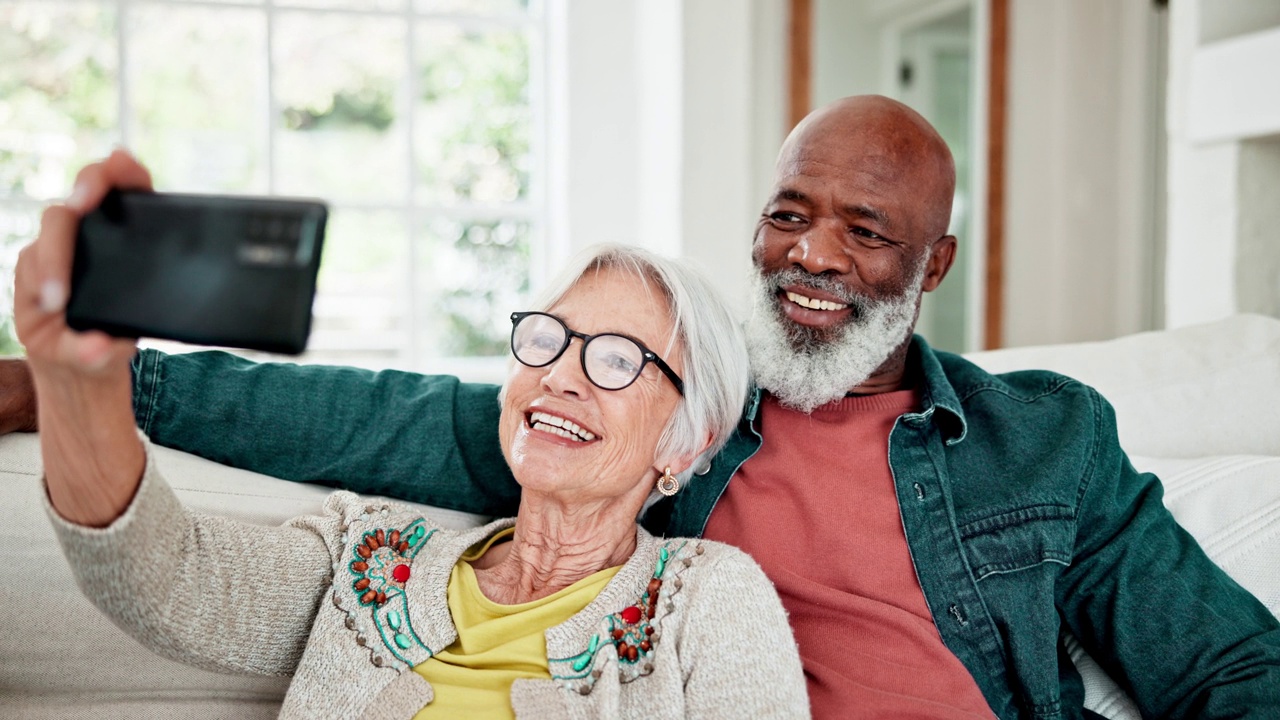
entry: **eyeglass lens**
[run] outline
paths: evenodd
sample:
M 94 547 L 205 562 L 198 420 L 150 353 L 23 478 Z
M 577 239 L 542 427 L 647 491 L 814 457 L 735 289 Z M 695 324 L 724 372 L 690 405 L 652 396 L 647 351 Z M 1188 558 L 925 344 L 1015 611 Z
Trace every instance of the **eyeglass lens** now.
M 604 334 L 592 337 L 585 347 L 583 355 L 586 375 L 592 382 L 605 389 L 620 389 L 632 383 L 639 374 L 644 364 L 643 350 L 633 341 L 620 335 Z M 551 363 L 567 346 L 569 337 L 565 326 L 555 318 L 540 314 L 530 314 L 521 318 L 513 329 L 512 348 L 517 360 L 532 367 L 541 367 Z

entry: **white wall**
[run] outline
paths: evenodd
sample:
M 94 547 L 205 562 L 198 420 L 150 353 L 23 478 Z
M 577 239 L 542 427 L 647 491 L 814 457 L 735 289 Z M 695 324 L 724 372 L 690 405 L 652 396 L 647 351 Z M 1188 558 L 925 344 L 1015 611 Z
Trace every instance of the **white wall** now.
M 634 242 L 667 254 L 691 257 L 719 279 L 721 288 L 735 301 L 745 300 L 753 225 L 764 198 L 774 155 L 783 136 L 786 1 L 780 0 L 551 0 L 552 25 L 566 30 L 549 38 L 551 86 L 562 89 L 549 108 L 549 155 L 552 159 L 552 221 L 547 256 L 541 259 L 542 272 L 553 271 L 569 253 L 599 241 Z
M 1159 59 L 1159 19 L 1148 0 L 1075 0 L 1068 2 L 1013 0 L 1010 11 L 1005 207 L 1005 344 L 1012 346 L 1104 339 L 1155 327 L 1157 310 L 1152 287 L 1158 280 L 1157 230 L 1158 78 L 1151 66 Z
M 1280 8 L 1247 0 L 1172 3 L 1170 19 L 1168 137 L 1169 146 L 1167 270 L 1165 280 L 1168 327 L 1175 327 L 1213 320 L 1241 311 L 1280 313 L 1280 246 L 1276 232 L 1280 191 L 1280 153 L 1274 149 L 1280 134 L 1280 89 L 1275 75 L 1280 59 Z

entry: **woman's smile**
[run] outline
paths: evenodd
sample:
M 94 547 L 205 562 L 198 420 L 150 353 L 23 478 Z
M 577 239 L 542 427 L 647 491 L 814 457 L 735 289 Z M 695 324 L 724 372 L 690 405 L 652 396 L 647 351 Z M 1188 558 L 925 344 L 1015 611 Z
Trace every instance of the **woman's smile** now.
M 525 415 L 526 419 L 526 427 L 533 432 L 552 436 L 547 440 L 556 439 L 569 441 L 569 445 L 581 445 L 595 442 L 600 439 L 600 435 L 587 428 L 584 423 L 568 415 L 552 412 L 542 408 L 535 407 L 530 409 Z

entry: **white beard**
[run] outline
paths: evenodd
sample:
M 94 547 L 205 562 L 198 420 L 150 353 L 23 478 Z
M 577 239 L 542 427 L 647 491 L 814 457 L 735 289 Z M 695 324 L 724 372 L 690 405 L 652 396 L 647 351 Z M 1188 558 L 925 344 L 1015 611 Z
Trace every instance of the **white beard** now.
M 922 261 L 902 294 L 898 297 L 876 300 L 853 294 L 835 282 L 795 269 L 775 273 L 766 280 L 758 269 L 752 275 L 752 314 L 746 326 L 747 342 L 751 365 L 757 384 L 778 398 L 783 405 L 807 413 L 822 405 L 839 398 L 868 379 L 910 335 L 916 319 L 926 263 Z M 825 291 L 853 305 L 854 313 L 844 326 L 817 332 L 798 325 L 783 315 L 776 293 L 780 285 L 804 285 Z

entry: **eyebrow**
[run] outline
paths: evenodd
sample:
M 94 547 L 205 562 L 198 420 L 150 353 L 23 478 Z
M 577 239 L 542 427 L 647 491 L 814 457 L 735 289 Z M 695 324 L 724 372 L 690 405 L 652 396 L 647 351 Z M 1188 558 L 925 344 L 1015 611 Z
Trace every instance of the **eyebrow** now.
M 777 191 L 770 202 L 789 201 L 811 204 L 811 199 L 805 194 L 797 190 L 788 188 L 784 188 Z
M 877 223 L 886 228 L 891 229 L 892 225 L 886 212 L 878 208 L 864 204 L 844 206 L 842 210 L 847 214 L 867 219 Z

